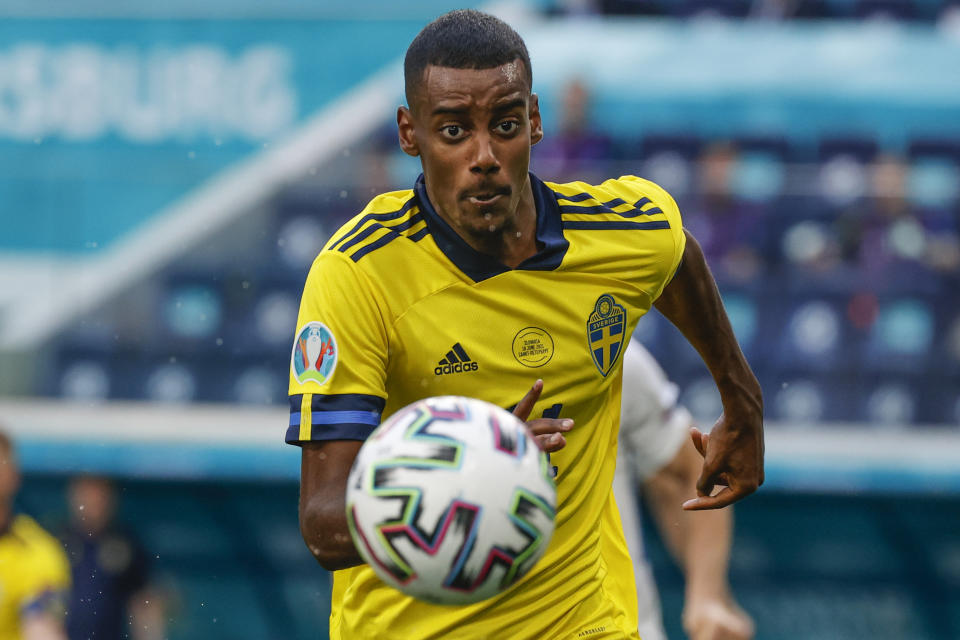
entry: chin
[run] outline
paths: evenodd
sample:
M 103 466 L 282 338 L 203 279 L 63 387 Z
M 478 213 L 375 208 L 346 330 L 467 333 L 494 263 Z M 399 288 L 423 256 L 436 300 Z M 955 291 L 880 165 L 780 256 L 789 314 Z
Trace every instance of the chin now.
M 500 235 L 507 230 L 509 217 L 501 212 L 489 211 L 471 216 L 468 230 L 472 235 L 484 237 L 496 236 Z M 490 219 L 485 219 L 484 216 L 487 212 L 491 215 Z

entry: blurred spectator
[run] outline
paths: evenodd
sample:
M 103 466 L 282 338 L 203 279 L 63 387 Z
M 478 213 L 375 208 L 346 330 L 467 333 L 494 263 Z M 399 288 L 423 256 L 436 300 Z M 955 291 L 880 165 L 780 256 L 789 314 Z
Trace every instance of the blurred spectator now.
M 758 277 L 762 266 L 758 247 L 762 246 L 765 222 L 763 207 L 737 199 L 733 191 L 734 174 L 739 160 L 739 154 L 735 146 L 729 142 L 721 141 L 707 146 L 700 156 L 697 195 L 683 207 L 684 223 L 699 241 L 710 265 L 719 279 L 741 282 L 751 281 Z
M 798 14 L 805 3 L 800 0 L 755 0 L 751 3 L 749 17 L 753 18 L 769 20 L 780 20 L 790 18 Z
M 165 637 L 164 607 L 159 595 L 150 587 L 148 555 L 137 539 L 114 522 L 116 494 L 113 484 L 105 477 L 81 476 L 72 480 L 68 489 L 70 516 L 69 528 L 64 537 L 72 572 L 74 586 L 68 605 L 67 629 L 70 640 L 112 640 L 116 639 L 153 640 Z
M 547 14 L 552 15 L 587 16 L 594 15 L 600 13 L 600 0 L 556 0 L 547 7 Z
M 23 514 L 13 515 L 13 500 L 19 488 L 20 477 L 12 441 L 6 434 L 0 431 L 0 638 L 7 640 L 62 640 L 66 637 L 63 630 L 64 597 L 69 585 L 69 572 L 67 560 L 58 541 L 41 528 L 34 520 Z
M 843 213 L 837 220 L 837 236 L 841 238 L 844 257 L 858 268 L 863 281 L 877 288 L 892 283 L 910 288 L 916 283 L 938 276 L 956 277 L 960 264 L 960 237 L 958 233 L 956 219 L 948 216 L 925 216 L 918 211 L 909 196 L 908 185 L 909 168 L 901 157 L 885 153 L 877 158 L 871 168 L 871 197 Z
M 942 10 L 937 21 L 937 27 L 944 33 L 956 40 L 960 40 L 960 4 L 947 4 Z
M 545 138 L 533 151 L 537 173 L 559 182 L 576 179 L 588 181 L 605 179 L 612 152 L 612 145 L 609 138 L 592 127 L 590 108 L 591 98 L 588 87 L 578 78 L 574 78 L 563 89 L 558 130 Z

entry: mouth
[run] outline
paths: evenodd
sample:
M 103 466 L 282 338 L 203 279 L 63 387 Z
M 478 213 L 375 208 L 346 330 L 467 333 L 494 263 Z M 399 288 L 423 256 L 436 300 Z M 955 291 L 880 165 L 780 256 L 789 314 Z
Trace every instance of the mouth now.
M 510 192 L 509 186 L 508 187 L 490 188 L 468 192 L 465 196 L 468 202 L 479 207 L 488 207 L 509 196 Z

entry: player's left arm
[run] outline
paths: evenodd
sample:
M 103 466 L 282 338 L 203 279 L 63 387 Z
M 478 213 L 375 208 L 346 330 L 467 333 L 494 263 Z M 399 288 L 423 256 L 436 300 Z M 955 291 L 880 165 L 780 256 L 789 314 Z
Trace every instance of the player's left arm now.
M 755 632 L 752 620 L 735 602 L 730 591 L 727 575 L 733 528 L 733 515 L 731 509 L 691 512 L 677 511 L 677 505 L 690 498 L 701 467 L 701 457 L 690 440 L 685 440 L 671 460 L 648 478 L 643 483 L 644 499 L 667 546 L 683 571 L 685 579 L 685 597 L 682 617 L 684 630 L 691 640 L 750 640 Z
M 724 507 L 756 491 L 764 479 L 763 405 L 761 388 L 741 350 L 723 306 L 717 286 L 699 245 L 689 232 L 683 230 L 686 238 L 682 261 L 674 276 L 654 304 L 658 310 L 674 324 L 697 350 L 713 376 L 721 396 L 724 411 L 708 435 L 692 428 L 692 441 L 704 459 L 701 473 L 696 484 L 698 496 L 684 503 L 684 509 L 712 509 Z M 719 486 L 723 488 L 713 496 L 713 489 Z

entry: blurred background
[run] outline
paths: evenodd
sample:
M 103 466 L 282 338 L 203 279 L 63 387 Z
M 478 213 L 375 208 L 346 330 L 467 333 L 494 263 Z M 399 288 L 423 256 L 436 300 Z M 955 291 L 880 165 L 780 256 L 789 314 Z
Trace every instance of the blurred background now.
M 140 585 L 155 594 L 169 639 L 326 638 L 329 576 L 312 560 L 299 535 L 296 512 L 299 451 L 283 444 L 290 345 L 306 270 L 330 234 L 378 192 L 412 186 L 420 166 L 396 145 L 394 114 L 403 97 L 400 63 L 407 44 L 425 23 L 454 6 L 440 1 L 176 0 L 154 3 L 107 0 L 0 0 L 0 422 L 16 441 L 25 479 L 16 503 L 54 533 L 69 527 L 74 477 L 89 473 L 110 478 L 118 527 L 142 549 Z M 535 173 L 554 181 L 638 174 L 670 190 L 714 270 L 739 339 L 764 388 L 767 416 L 767 481 L 762 491 L 739 506 L 730 577 L 737 597 L 756 620 L 760 640 L 960 639 L 960 3 L 946 0 L 532 0 L 501 6 L 476 4 L 509 20 L 528 41 L 547 137 L 532 154 Z M 719 399 L 698 356 L 660 315 L 651 312 L 637 333 L 682 390 L 682 401 L 705 426 L 720 413 Z M 651 549 L 672 638 L 679 639 L 682 579 L 650 530 Z

